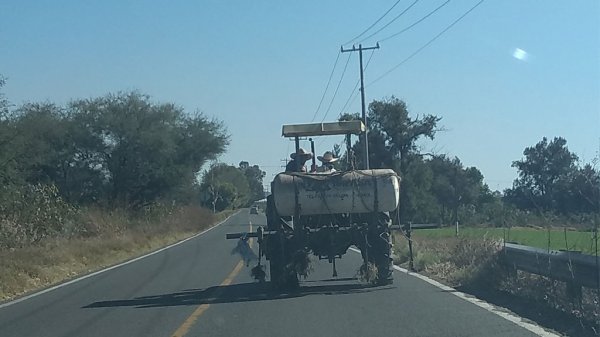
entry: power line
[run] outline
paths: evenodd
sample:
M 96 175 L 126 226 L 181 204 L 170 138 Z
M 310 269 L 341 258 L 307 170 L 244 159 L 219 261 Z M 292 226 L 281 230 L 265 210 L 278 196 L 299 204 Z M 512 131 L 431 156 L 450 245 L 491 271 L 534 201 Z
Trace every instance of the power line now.
M 361 97 L 361 118 L 364 124 L 364 131 L 360 134 L 364 142 L 364 161 L 365 169 L 369 170 L 369 162 L 368 137 L 368 122 L 366 117 L 365 98 L 364 76 L 363 57 L 363 50 L 373 50 L 381 48 L 378 42 L 375 46 L 368 47 L 364 47 L 360 43 L 357 49 L 354 45 L 351 49 L 345 49 L 341 46 L 341 51 L 342 53 L 346 52 L 350 53 L 354 52 L 358 52 L 359 58 L 360 87 Z
M 463 14 L 430 40 L 407 57 L 394 67 L 387 71 L 366 86 L 369 86 L 377 82 L 398 68 L 411 59 L 424 49 L 426 48 L 446 32 L 465 17 L 478 6 L 486 0 L 481 0 Z
M 340 111 L 339 116 L 350 102 L 350 105 L 351 104 L 355 101 L 358 96 L 359 95 L 355 95 L 355 92 L 357 88 L 360 83 L 360 79 L 358 79 L 356 84 L 351 93 L 351 94 L 341 110 Z M 365 73 L 370 63 L 372 58 L 375 51 L 375 49 L 372 49 L 371 53 L 367 62 L 365 65 L 364 69 Z M 319 147 L 325 141 L 324 137 L 322 137 L 319 141 L 316 146 Z M 350 101 L 352 99 L 351 103 Z
M 348 105 L 350 102 L 350 98 L 351 100 L 354 95 L 354 99 L 352 101 L 353 104 L 354 102 L 358 96 L 358 95 L 353 94 L 360 83 L 360 79 L 359 78 L 354 86 L 354 89 L 350 92 L 350 96 L 346 101 L 346 102 L 340 111 L 339 115 L 341 115 L 344 110 Z M 375 49 L 374 49 L 372 50 L 371 51 L 371 55 L 369 55 L 369 60 L 368 58 L 367 63 L 365 66 L 365 71 L 367 71 L 368 66 L 369 68 L 369 63 L 371 63 L 371 58 L 373 58 L 373 54 L 375 54 Z M 321 138 L 317 144 L 317 148 L 321 146 L 325 140 L 324 136 L 319 138 Z
M 451 0 L 446 1 L 423 17 L 407 27 L 398 32 L 387 37 L 379 41 L 382 42 L 388 40 L 401 34 L 409 30 L 413 27 L 420 23 L 436 12 L 443 7 L 448 4 Z
M 323 122 L 328 114 L 330 110 L 338 91 L 344 77 L 347 67 L 349 63 L 351 54 L 350 53 L 347 59 L 339 81 L 332 97 L 325 114 L 322 119 L 321 122 Z
M 378 19 L 371 25 L 357 36 L 345 43 L 343 44 L 345 45 L 349 44 L 358 39 L 362 36 L 368 31 L 372 28 L 384 18 L 392 9 L 396 7 L 401 0 L 398 0 Z
M 344 110 L 348 105 L 352 105 L 358 96 L 355 92 L 357 88 L 360 83 L 360 79 L 358 79 L 350 95 L 346 101 L 344 105 L 340 111 L 339 114 L 340 115 L 342 114 Z M 370 63 L 375 51 L 373 48 L 365 66 L 364 69 L 365 73 Z M 320 140 L 317 144 L 317 148 L 318 147 L 323 143 L 324 139 L 322 136 Z
M 339 115 L 341 115 L 346 108 L 350 103 L 350 102 L 353 97 L 355 98 L 357 97 L 355 94 L 357 88 L 360 83 L 360 79 L 358 79 L 349 97 L 348 98 L 340 111 Z M 374 54 L 375 50 L 373 49 L 371 52 L 371 54 L 368 59 L 364 69 L 365 73 L 367 69 Z
M 360 80 L 361 79 L 357 80 L 355 85 L 350 95 L 341 109 L 339 114 L 340 116 L 349 104 L 351 99 L 356 96 L 355 95 L 356 89 L 357 89 L 360 82 Z
M 414 0 L 414 2 L 410 4 L 407 8 L 395 17 L 389 22 L 385 25 L 376 31 L 365 38 L 362 39 L 362 40 L 358 42 L 361 43 L 367 40 L 380 32 L 394 22 L 409 10 L 418 2 L 421 0 Z
M 360 83 L 360 79 L 358 79 L 350 95 L 342 108 L 339 113 L 339 115 L 341 115 L 346 107 L 350 104 L 354 102 L 358 96 L 358 95 L 354 94 L 357 88 Z M 365 63 L 364 71 L 366 72 L 367 69 L 369 65 L 375 51 L 374 49 L 373 49 L 366 64 Z M 324 141 L 324 137 L 321 137 L 320 141 L 317 143 L 317 147 L 321 145 Z
M 312 123 L 314 121 L 319 111 L 324 99 L 329 87 L 332 78 L 338 62 L 341 53 L 339 50 L 333 67 L 333 68 L 331 72 L 324 91 L 317 108 L 311 120 Z

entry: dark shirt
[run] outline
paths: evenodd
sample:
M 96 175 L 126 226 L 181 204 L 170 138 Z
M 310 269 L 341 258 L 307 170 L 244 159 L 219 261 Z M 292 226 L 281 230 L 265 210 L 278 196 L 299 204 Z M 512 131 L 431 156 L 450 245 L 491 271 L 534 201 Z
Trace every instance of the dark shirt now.
M 306 168 L 304 165 L 304 164 L 298 163 L 299 164 L 300 164 L 300 169 L 299 171 L 297 167 L 297 162 L 296 160 L 292 160 L 288 162 L 286 166 L 285 172 L 306 172 Z

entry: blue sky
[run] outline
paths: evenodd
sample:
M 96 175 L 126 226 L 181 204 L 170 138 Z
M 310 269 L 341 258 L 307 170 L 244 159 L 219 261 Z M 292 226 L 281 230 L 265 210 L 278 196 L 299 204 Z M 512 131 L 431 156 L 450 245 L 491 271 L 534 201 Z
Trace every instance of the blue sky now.
M 63 104 L 72 99 L 93 97 L 124 90 L 138 90 L 158 100 L 178 103 L 190 112 L 198 110 L 223 121 L 231 134 L 231 147 L 221 160 L 235 165 L 243 159 L 260 165 L 268 172 L 267 183 L 293 148 L 291 143 L 280 137 L 281 124 L 310 122 L 317 108 L 341 44 L 355 37 L 378 18 L 397 1 L 142 1 L 1 1 L 0 6 L 0 73 L 8 78 L 4 93 L 13 104 L 47 100 Z M 369 84 L 408 56 L 479 1 L 475 0 L 453 0 L 408 32 L 381 42 L 381 49 L 375 51 L 365 75 L 367 101 L 394 95 L 406 101 L 413 115 L 433 114 L 441 116 L 444 129 L 435 140 L 421 143 L 423 151 L 458 156 L 465 165 L 478 167 L 492 189 L 506 189 L 517 175 L 510 162 L 521 158 L 523 149 L 544 137 L 565 136 L 571 149 L 586 163 L 596 158 L 600 143 L 600 4 L 597 0 L 554 1 L 530 0 L 487 0 L 424 50 L 379 81 Z M 316 121 L 336 119 L 358 79 L 358 56 L 352 54 L 337 95 L 331 100 L 349 54 L 342 54 Z M 441 5 L 446 0 L 421 0 L 391 25 L 363 44 L 370 45 L 399 31 Z M 407 8 L 415 0 L 402 0 L 373 31 Z M 360 100 L 356 98 L 344 112 L 360 112 Z M 321 142 L 317 152 L 322 152 L 338 139 Z M 371 54 L 365 51 L 365 63 Z

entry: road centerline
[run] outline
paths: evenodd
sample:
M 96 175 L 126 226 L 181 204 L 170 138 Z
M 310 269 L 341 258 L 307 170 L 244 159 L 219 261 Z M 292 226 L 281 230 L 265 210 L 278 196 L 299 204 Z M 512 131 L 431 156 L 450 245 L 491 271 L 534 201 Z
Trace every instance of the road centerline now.
M 204 313 L 211 305 L 206 303 L 198 306 L 194 311 L 177 329 L 171 336 L 174 337 L 181 337 L 185 336 L 196 322 Z M 225 279 L 220 285 L 220 287 L 227 286 L 231 284 L 235 278 L 240 272 L 244 265 L 244 261 L 240 260 L 229 275 Z M 253 239 L 250 239 L 249 242 L 251 248 L 253 244 Z M 252 232 L 252 225 L 250 222 L 250 232 Z

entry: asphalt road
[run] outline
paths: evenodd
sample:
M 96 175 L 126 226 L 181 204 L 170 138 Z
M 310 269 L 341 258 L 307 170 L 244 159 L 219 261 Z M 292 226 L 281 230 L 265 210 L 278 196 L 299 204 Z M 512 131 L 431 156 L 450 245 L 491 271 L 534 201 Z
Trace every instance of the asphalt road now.
M 356 280 L 355 275 L 361 262 L 359 253 L 349 252 L 338 263 L 338 279 L 332 279 L 331 266 L 326 261 L 314 262 L 314 271 L 297 292 L 281 293 L 270 290 L 267 283 L 255 283 L 250 276 L 250 268 L 240 262 L 240 256 L 231 253 L 237 242 L 224 239 L 227 232 L 247 231 L 249 221 L 256 225 L 265 224 L 264 215 L 249 215 L 247 210 L 243 210 L 218 227 L 186 242 L 150 256 L 17 303 L 0 308 L 0 337 L 43 336 L 233 336 L 369 336 L 537 336 L 531 332 L 512 322 L 415 277 L 398 271 L 394 272 L 394 285 L 381 287 L 367 287 Z

